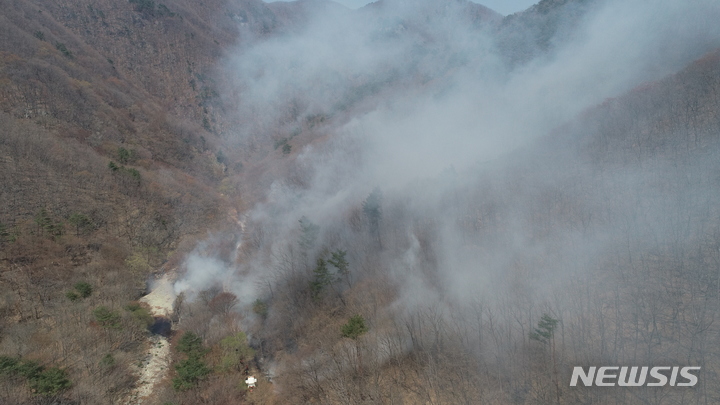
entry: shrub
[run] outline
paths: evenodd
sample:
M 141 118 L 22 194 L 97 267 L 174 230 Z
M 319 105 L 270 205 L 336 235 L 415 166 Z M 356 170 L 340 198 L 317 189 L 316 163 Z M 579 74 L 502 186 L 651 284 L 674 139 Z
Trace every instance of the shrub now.
M 134 179 L 139 182 L 141 180 L 141 176 L 140 172 L 136 169 L 132 168 L 128 168 L 130 169 L 125 169 L 128 174 Z
M 173 17 L 177 15 L 176 13 L 170 11 L 168 7 L 164 4 L 160 3 L 157 8 L 159 16 L 166 16 Z
M 132 149 L 129 150 L 121 146 L 118 150 L 118 159 L 121 164 L 125 164 L 132 163 L 137 160 L 138 156 L 136 150 Z
M 129 176 L 136 181 L 139 186 L 141 178 L 141 173 L 137 169 L 131 168 L 127 168 L 121 165 L 119 166 L 111 160 L 107 167 L 114 173 L 116 173 L 122 176 Z
M 274 145 L 274 149 L 276 150 L 279 148 L 283 147 L 283 146 L 288 144 L 289 139 L 287 138 L 283 138 L 278 140 L 277 140 Z
M 68 291 L 65 295 L 71 302 L 75 302 L 79 300 L 80 299 L 80 295 L 79 295 L 74 291 Z
M 6 356 L 0 356 L 0 374 L 11 376 L 21 376 L 27 379 L 31 388 L 38 394 L 48 396 L 53 396 L 70 387 L 71 383 L 64 370 L 54 367 L 46 370 L 34 361 L 24 361 Z
M 7 375 L 16 373 L 19 360 L 15 358 L 7 356 L 0 356 L 0 374 Z
M 116 311 L 112 311 L 105 306 L 100 306 L 93 310 L 93 314 L 98 323 L 104 327 L 117 329 L 120 328 L 120 323 L 121 317 Z
M 86 282 L 79 282 L 74 285 L 74 291 L 68 291 L 65 295 L 71 302 L 75 302 L 82 298 L 83 299 L 89 297 L 92 293 L 93 290 L 91 285 Z
M 129 0 L 130 3 L 135 5 L 135 11 L 146 14 L 150 16 L 154 15 L 156 5 L 155 4 L 154 0 Z
M 132 316 L 141 323 L 147 327 L 151 326 L 154 322 L 154 318 L 150 312 L 145 308 L 136 303 L 130 303 L 124 308 L 128 311 L 131 312 Z
M 118 159 L 121 164 L 127 164 L 130 158 L 130 152 L 126 149 L 122 147 L 121 146 L 118 150 Z
M 223 164 L 227 162 L 227 159 L 222 150 L 219 150 L 216 154 L 216 158 L 217 162 Z
M 79 294 L 82 298 L 86 298 L 90 296 L 91 295 L 93 290 L 91 285 L 89 283 L 85 282 L 79 282 L 74 285 L 75 290 L 79 293 Z
M 259 299 L 257 299 L 253 304 L 253 309 L 252 307 L 253 312 L 260 316 L 264 318 L 267 317 L 268 311 L 268 306 L 266 303 Z
M 95 227 L 91 219 L 84 215 L 79 213 L 75 213 L 69 216 L 67 221 L 76 227 L 76 236 L 78 236 L 82 233 L 92 231 Z
M 62 53 L 65 56 L 69 58 L 73 58 L 73 55 L 71 51 L 66 48 L 65 44 L 58 42 L 56 42 L 55 47 L 56 45 L 56 49 Z
M 39 232 L 42 233 L 47 232 L 49 236 L 57 237 L 63 235 L 64 231 L 64 223 L 61 221 L 56 221 L 45 208 L 43 208 L 35 214 L 34 218 L 34 222 L 37 224 Z
M 40 373 L 34 378 L 30 379 L 30 387 L 36 391 L 39 394 L 48 396 L 55 395 L 71 386 L 71 382 L 67 377 L 65 371 L 56 367 L 54 367 Z
M 16 373 L 31 380 L 36 378 L 43 371 L 43 367 L 33 361 L 19 361 L 15 368 Z
M 108 353 L 100 360 L 99 364 L 104 367 L 109 368 L 115 365 L 116 361 L 112 355 L 113 354 Z
M 8 242 L 14 242 L 16 239 L 16 235 L 9 230 L 5 224 L 0 223 L 0 246 Z

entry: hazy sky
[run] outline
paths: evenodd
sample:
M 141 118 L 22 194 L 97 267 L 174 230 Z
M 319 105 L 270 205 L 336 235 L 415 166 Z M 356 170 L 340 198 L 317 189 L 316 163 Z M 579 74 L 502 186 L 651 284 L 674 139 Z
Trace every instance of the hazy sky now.
M 525 9 L 538 2 L 540 0 L 483 0 L 474 2 L 482 4 L 504 15 L 511 14 Z M 359 8 L 373 1 L 368 0 L 333 0 L 352 8 Z M 264 0 L 267 2 L 271 2 L 274 0 Z
M 483 1 L 474 1 L 474 2 L 482 4 L 504 15 L 508 15 L 516 12 L 524 10 L 528 8 L 540 0 L 485 0 Z

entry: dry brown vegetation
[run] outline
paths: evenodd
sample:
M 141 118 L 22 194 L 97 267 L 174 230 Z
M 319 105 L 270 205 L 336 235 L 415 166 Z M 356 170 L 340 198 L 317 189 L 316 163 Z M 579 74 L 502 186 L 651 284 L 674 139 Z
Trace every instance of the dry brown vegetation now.
M 460 190 L 448 197 L 442 211 L 463 229 L 462 242 L 477 254 L 478 262 L 493 260 L 493 251 L 506 252 L 518 227 L 527 235 L 530 248 L 512 250 L 501 275 L 490 280 L 494 287 L 469 300 L 443 295 L 445 272 L 438 265 L 440 222 L 449 219 L 414 215 L 402 198 L 385 200 L 378 241 L 361 207 L 350 207 L 346 219 L 323 231 L 330 235 L 306 257 L 302 239 L 274 255 L 277 268 L 269 270 L 266 292 L 267 315 L 252 330 L 259 352 L 274 369 L 280 402 L 336 404 L 381 403 L 473 404 L 712 403 L 720 397 L 716 380 L 720 357 L 716 317 L 720 302 L 719 255 L 720 215 L 718 199 L 717 154 L 719 143 L 720 53 L 714 52 L 666 80 L 641 86 L 623 97 L 609 100 L 525 151 L 520 151 L 510 165 L 481 179 L 472 190 Z M 612 389 L 568 387 L 572 366 L 602 364 L 696 364 L 702 367 L 701 383 L 693 389 L 651 388 Z M 409 250 L 408 232 L 417 236 L 421 254 L 410 276 L 420 275 L 427 287 L 415 290 L 440 296 L 415 297 L 419 303 L 405 305 L 404 282 L 387 263 Z M 351 281 L 333 280 L 317 295 L 314 286 L 319 279 L 315 256 L 325 257 L 339 244 L 345 244 L 352 272 Z M 370 328 L 356 340 L 341 336 L 342 326 L 355 314 L 361 314 Z M 543 313 L 559 322 L 550 339 L 534 334 Z M 250 252 L 268 246 L 266 230 L 252 228 Z
M 2 354 L 44 366 L 64 369 L 73 386 L 56 398 L 34 394 L 22 378 L 3 376 L 1 402 L 17 404 L 53 402 L 99 404 L 123 403 L 136 379 L 130 368 L 144 356 L 147 316 L 124 308 L 144 293 L 147 276 L 175 253 L 180 258 L 205 231 L 224 220 L 230 204 L 216 191 L 231 162 L 218 158 L 223 146 L 217 135 L 222 130 L 214 111 L 217 94 L 210 72 L 220 55 L 220 49 L 236 40 L 239 34 L 232 21 L 232 8 L 225 8 L 225 25 L 214 20 L 216 8 L 199 7 L 191 2 L 144 10 L 138 2 L 55 2 L 3 1 L 0 19 L 0 207 L 0 262 Z M 90 284 L 93 292 L 86 298 L 79 298 L 73 287 L 80 282 Z M 114 320 L 100 322 L 94 311 L 105 306 Z
M 384 201 L 382 222 L 369 221 L 361 205 L 348 208 L 347 217 L 326 234 L 350 233 L 352 246 L 326 245 L 304 251 L 296 243 L 279 253 L 281 266 L 267 270 L 264 296 L 243 319 L 235 296 L 219 289 L 204 291 L 196 301 L 175 303 L 174 367 L 190 356 L 175 349 L 186 331 L 199 336 L 205 349 L 200 360 L 212 371 L 189 390 L 174 390 L 175 367 L 147 402 L 161 404 L 417 404 L 529 404 L 714 403 L 720 401 L 717 312 L 720 308 L 720 219 L 716 154 L 720 124 L 720 54 L 711 54 L 674 76 L 604 103 L 542 141 L 545 146 L 519 152 L 499 183 L 490 175 L 446 203 L 466 247 L 481 256 L 510 243 L 506 230 L 519 225 L 544 251 L 512 254 L 505 265 L 501 297 L 480 296 L 470 304 L 444 295 L 438 262 L 441 219 L 414 215 L 399 198 Z M 240 150 L 225 137 L 237 123 L 227 113 L 233 107 L 218 96 L 226 78 L 214 68 L 225 48 L 250 36 L 268 34 L 290 15 L 279 4 L 280 16 L 258 1 L 226 2 L 185 0 L 172 2 L 42 1 L 1 0 L 0 35 L 0 355 L 64 369 L 73 386 L 53 395 L 38 395 L 24 377 L 0 375 L 0 402 L 11 404 L 122 404 L 137 381 L 130 369 L 145 356 L 148 317 L 145 307 L 132 304 L 145 292 L 147 276 L 161 266 L 176 267 L 208 230 L 220 232 L 211 254 L 231 263 L 236 235 L 225 226 L 228 210 L 247 207 L 270 182 L 281 177 L 301 188 L 308 184 L 292 153 L 269 143 Z M 572 366 L 599 363 L 702 365 L 701 384 L 694 389 L 583 390 L 566 387 Z M 403 307 L 403 288 L 384 263 L 410 249 L 405 230 L 417 236 L 419 277 L 438 297 L 426 305 Z M 350 273 L 325 281 L 316 260 L 339 248 L 347 249 Z M 605 250 L 585 264 L 583 240 L 608 225 L 623 230 L 604 242 Z M 293 142 L 323 142 L 330 135 L 325 117 L 313 117 Z M 531 339 L 531 333 L 545 312 L 560 322 L 551 340 Z M 263 251 L 272 231 L 255 226 L 246 239 L 246 250 Z M 535 280 L 559 274 L 564 295 L 534 290 Z M 247 332 L 254 350 L 236 358 L 231 338 Z M 552 268 L 574 248 L 584 272 Z M 344 326 L 359 314 L 367 325 L 366 333 L 343 335 Z M 249 372 L 261 377 L 257 389 L 248 393 L 241 382 Z M 653 193 L 677 196 L 677 200 L 657 199 L 659 206 L 639 196 Z M 557 161 L 576 166 L 576 171 L 557 177 Z M 617 176 L 629 166 L 645 183 Z M 93 291 L 84 298 L 78 283 L 88 283 Z M 580 236 L 567 246 L 566 233 Z M 538 188 L 545 176 L 555 182 Z M 513 201 L 533 201 L 521 207 Z

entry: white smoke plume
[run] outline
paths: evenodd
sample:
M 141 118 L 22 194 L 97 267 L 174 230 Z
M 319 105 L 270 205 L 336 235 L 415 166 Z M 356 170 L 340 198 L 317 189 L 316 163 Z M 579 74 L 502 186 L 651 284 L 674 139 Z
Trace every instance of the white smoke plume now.
M 283 140 L 293 146 L 297 181 L 278 177 L 268 189 L 266 198 L 248 213 L 248 226 L 256 241 L 237 267 L 211 258 L 189 257 L 186 276 L 176 284 L 177 291 L 201 290 L 217 282 L 229 286 L 247 303 L 268 292 L 258 286 L 282 280 L 283 255 L 298 254 L 298 220 L 305 216 L 321 228 L 312 255 L 323 247 L 348 249 L 351 260 L 360 261 L 365 252 L 352 251 L 357 235 L 340 226 L 377 186 L 384 192 L 384 218 L 396 218 L 394 223 L 385 225 L 387 249 L 380 257 L 398 280 L 408 304 L 421 295 L 426 300 L 450 296 L 471 299 L 480 291 L 493 290 L 507 281 L 503 276 L 519 255 L 531 260 L 540 254 L 558 259 L 554 264 L 538 264 L 537 272 L 545 275 L 535 286 L 541 291 L 566 276 L 568 267 L 584 268 L 602 250 L 613 231 L 597 228 L 592 239 L 580 239 L 573 230 L 537 244 L 518 221 L 507 223 L 502 235 L 484 251 L 466 243 L 455 221 L 457 204 L 448 201 L 475 195 L 477 187 L 506 187 L 502 178 L 492 177 L 513 164 L 507 157 L 516 151 L 534 147 L 537 140 L 590 108 L 646 82 L 671 74 L 720 44 L 720 8 L 716 0 L 677 1 L 593 1 L 573 29 L 551 39 L 550 49 L 528 63 L 508 66 L 495 40 L 499 29 L 496 20 L 472 21 L 462 14 L 466 3 L 459 1 L 387 1 L 384 7 L 369 7 L 354 12 L 338 10 L 319 13 L 300 29 L 242 46 L 226 63 L 235 74 L 243 127 L 237 129 L 238 141 L 266 145 Z M 433 231 L 433 257 L 429 257 L 417 228 L 401 220 L 403 214 L 412 219 L 422 218 Z M 526 207 L 528 194 L 509 195 L 504 189 L 493 189 L 521 214 Z M 557 186 L 567 179 L 567 171 L 548 174 L 544 184 L 533 184 L 537 188 Z M 435 267 L 440 277 L 428 279 L 426 266 Z

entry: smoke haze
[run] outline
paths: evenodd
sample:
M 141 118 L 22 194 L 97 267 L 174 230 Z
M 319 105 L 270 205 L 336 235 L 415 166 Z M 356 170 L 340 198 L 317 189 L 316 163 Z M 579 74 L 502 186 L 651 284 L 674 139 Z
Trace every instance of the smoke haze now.
M 533 142 L 609 97 L 615 97 L 644 82 L 656 80 L 675 71 L 720 44 L 720 27 L 715 23 L 719 9 L 714 1 L 677 2 L 667 1 L 654 2 L 652 7 L 641 1 L 606 1 L 593 3 L 569 36 L 551 40 L 559 44 L 550 52 L 522 66 L 506 66 L 493 38 L 496 23 L 478 24 L 462 16 L 463 2 L 388 2 L 382 7 L 350 13 L 340 11 L 315 15 L 302 32 L 276 36 L 239 50 L 227 63 L 236 76 L 241 96 L 241 115 L 250 119 L 237 136 L 273 142 L 309 131 L 308 121 L 320 115 L 332 122 L 320 130 L 333 135 L 327 142 L 307 142 L 310 135 L 300 134 L 302 148 L 297 157 L 297 166 L 304 185 L 289 184 L 287 179 L 276 179 L 265 202 L 248 213 L 253 224 L 281 233 L 268 242 L 278 246 L 292 240 L 298 219 L 305 215 L 324 229 L 343 218 L 349 207 L 357 207 L 375 186 L 382 190 L 388 201 L 406 201 L 405 208 L 432 219 L 452 217 L 446 206 L 448 194 L 474 189 L 479 173 L 505 166 L 504 156 Z M 478 268 L 473 259 L 457 259 L 457 230 L 446 220 L 440 239 L 444 259 L 462 263 L 438 263 L 454 285 L 471 283 L 474 278 L 485 279 L 489 265 Z M 216 265 L 210 263 L 202 273 L 217 274 Z M 522 244 L 523 231 L 509 239 Z M 541 180 L 552 185 L 557 180 L 551 177 Z
M 225 278 L 243 302 L 274 299 L 295 280 L 312 281 L 316 259 L 338 249 L 347 250 L 353 282 L 378 278 L 391 281 L 396 294 L 386 313 L 403 313 L 436 305 L 442 308 L 469 308 L 483 301 L 501 313 L 521 307 L 514 320 L 526 322 L 517 338 L 524 341 L 542 308 L 558 317 L 582 306 L 575 295 L 566 293 L 571 286 L 583 285 L 589 295 L 588 280 L 604 280 L 606 270 L 636 266 L 634 252 L 661 251 L 670 245 L 691 250 L 702 234 L 701 223 L 715 214 L 699 214 L 698 207 L 718 206 L 712 178 L 701 173 L 718 171 L 716 144 L 706 149 L 703 159 L 687 153 L 671 161 L 660 156 L 606 163 L 621 155 L 622 142 L 605 145 L 605 155 L 588 152 L 587 141 L 618 121 L 593 122 L 592 116 L 612 117 L 602 108 L 638 86 L 669 76 L 720 45 L 720 7 L 716 1 L 605 1 L 569 3 L 559 11 L 564 22 L 545 50 L 527 63 L 509 63 L 501 40 L 503 23 L 492 13 L 468 17 L 468 2 L 390 1 L 353 12 L 321 8 L 304 27 L 241 47 L 226 63 L 234 76 L 242 127 L 237 129 L 236 140 L 250 148 L 267 148 L 279 159 L 293 159 L 248 213 L 239 262 L 224 266 L 213 259 L 188 259 L 188 272 L 175 288 L 205 288 L 212 279 Z M 375 224 L 365 205 L 375 189 L 381 190 L 381 219 Z M 298 223 L 303 217 L 318 228 L 307 244 L 300 243 L 309 231 Z M 271 306 L 270 324 L 281 324 L 279 312 L 289 308 Z M 291 145 L 292 153 L 283 158 L 277 145 Z M 587 357 L 595 356 L 595 347 L 587 346 Z M 453 315 L 466 320 L 464 309 Z

